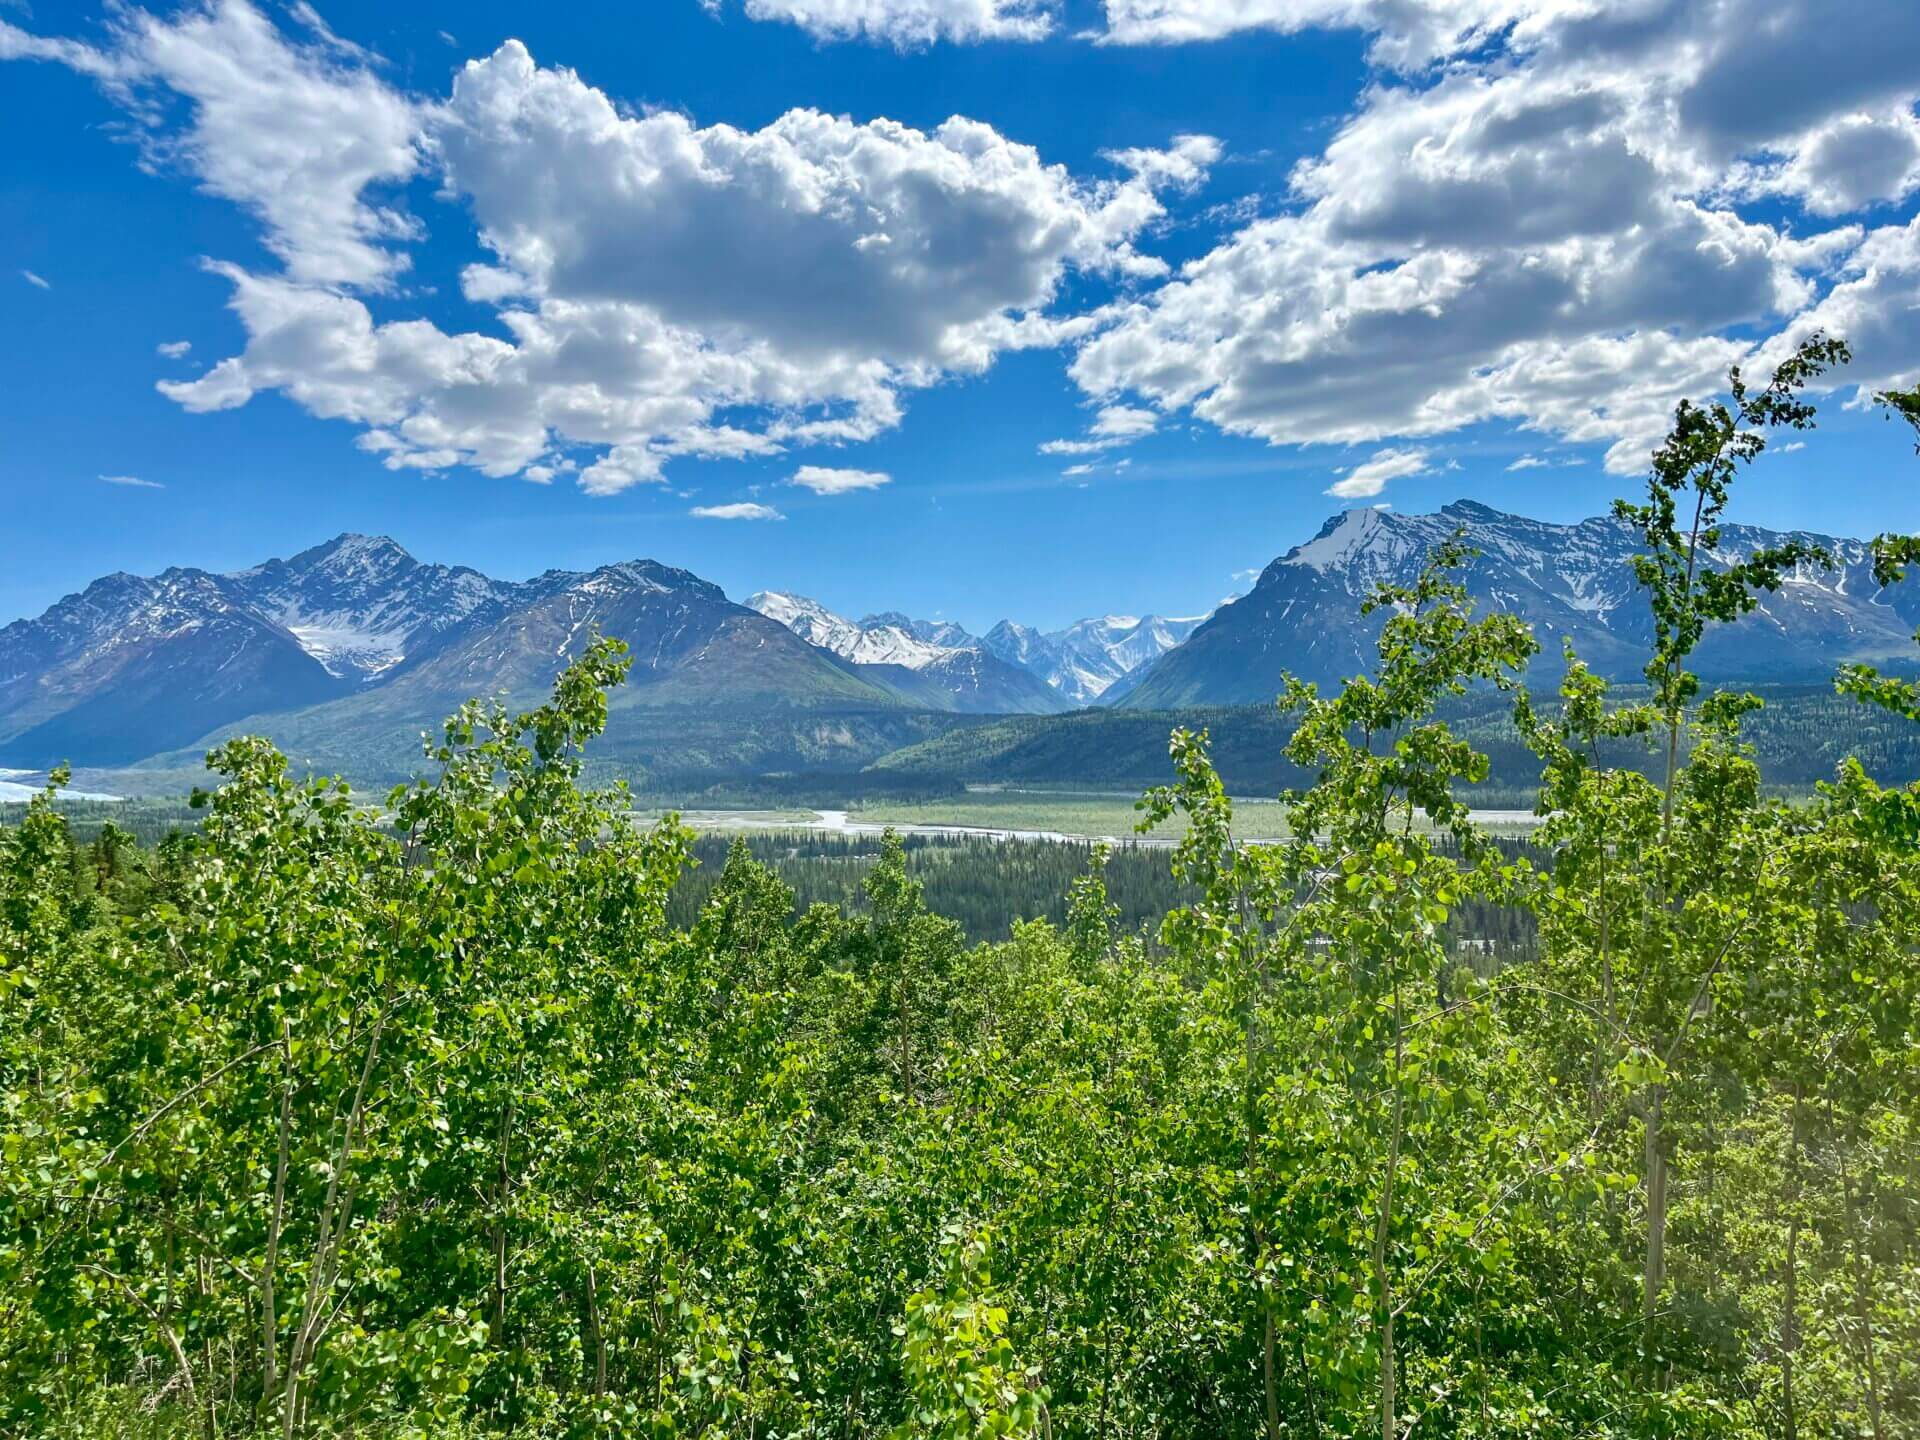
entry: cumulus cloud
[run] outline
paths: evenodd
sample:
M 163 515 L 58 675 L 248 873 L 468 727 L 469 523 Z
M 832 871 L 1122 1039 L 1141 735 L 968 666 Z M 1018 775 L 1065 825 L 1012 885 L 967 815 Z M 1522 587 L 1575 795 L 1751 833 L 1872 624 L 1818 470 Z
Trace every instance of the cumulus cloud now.
M 835 495 L 885 486 L 891 482 L 891 475 L 882 472 L 805 465 L 799 468 L 788 483 L 822 495 Z
M 1920 121 L 1909 107 L 1883 115 L 1847 114 L 1797 137 L 1783 161 L 1755 166 L 1742 177 L 1743 188 L 1760 193 L 1777 193 L 1797 198 L 1816 216 L 1838 216 L 1901 200 L 1920 187 Z
M 1135 242 L 1165 214 L 1162 192 L 1195 183 L 1219 151 L 1206 136 L 1114 155 L 1109 176 L 1082 179 L 981 123 L 957 117 L 930 131 L 797 109 L 754 131 L 626 109 L 567 69 L 541 67 L 518 41 L 463 66 L 443 101 L 402 94 L 368 55 L 300 11 L 305 37 L 282 32 L 248 0 L 208 0 L 169 19 L 120 11 L 99 48 L 9 33 L 0 52 L 54 61 L 93 73 L 138 122 L 150 161 L 180 165 L 260 219 L 278 271 L 214 260 L 248 342 L 192 381 L 161 381 L 161 391 L 191 411 L 223 410 L 276 390 L 316 415 L 361 426 L 360 445 L 394 469 L 473 468 L 547 482 L 578 454 L 577 483 L 596 494 L 657 480 L 675 456 L 739 457 L 868 439 L 901 421 L 904 394 L 954 375 L 979 374 L 1005 352 L 1084 339 L 1094 321 L 1052 308 L 1070 275 L 1149 283 L 1167 270 Z M 446 333 L 397 286 L 420 228 L 393 200 L 398 184 L 428 173 L 469 208 L 488 259 L 463 273 L 465 298 L 495 311 L 499 333 Z M 375 292 L 395 300 L 377 319 L 364 297 Z M 188 101 L 185 124 L 170 124 L 172 97 Z
M 1916 183 L 1913 102 L 1920 89 L 1920 8 L 1890 0 L 1862 0 L 1838 26 L 1811 0 L 1729 0 L 1713 7 L 1649 0 L 1628 12 L 1590 0 L 1490 0 L 1462 5 L 1385 0 L 1108 0 L 1110 39 L 1198 39 L 1239 29 L 1347 25 L 1374 31 L 1376 59 L 1388 64 L 1450 63 L 1414 82 L 1375 84 L 1325 148 L 1292 172 L 1293 212 L 1248 224 L 1154 292 L 1114 307 L 1100 332 L 1083 343 L 1072 372 L 1089 395 L 1111 404 L 1134 396 L 1276 444 L 1413 440 L 1485 421 L 1507 421 L 1569 441 L 1605 444 L 1610 469 L 1637 470 L 1664 427 L 1672 398 L 1715 390 L 1730 363 L 1756 357 L 1751 335 L 1802 329 L 1815 308 L 1852 341 L 1864 370 L 1880 376 L 1920 361 L 1920 338 L 1860 315 L 1869 294 L 1899 310 L 1909 239 L 1821 220 L 1911 192 Z M 1741 213 L 1743 199 L 1798 198 L 1812 223 L 1793 227 Z M 1848 62 L 1869 35 L 1879 50 Z
M 98 477 L 102 483 L 118 487 L 146 489 L 165 489 L 165 484 L 130 475 L 103 475 Z
M 1055 27 L 1056 0 L 745 0 L 745 13 L 753 19 L 785 21 L 801 27 L 816 38 L 826 40 L 866 39 L 904 48 L 923 46 L 937 41 L 1038 40 Z M 719 0 L 702 0 L 710 10 L 720 11 Z
M 752 502 L 737 502 L 713 506 L 695 506 L 688 512 L 695 517 L 708 519 L 753 521 L 784 520 L 785 516 L 772 507 Z
M 1329 495 L 1344 498 L 1362 498 L 1377 495 L 1393 480 L 1431 473 L 1430 455 L 1427 450 L 1418 448 L 1404 449 L 1387 448 L 1378 451 L 1367 460 L 1348 471 L 1324 492 Z
M 183 340 L 168 342 L 164 342 L 156 346 L 156 351 L 160 356 L 170 359 L 180 359 L 186 357 L 191 351 L 191 342 Z
M 1297 165 L 1267 211 L 1221 211 L 1230 233 L 1175 274 L 1145 248 L 1175 192 L 1195 187 L 1221 159 L 1219 142 L 1200 135 L 1106 154 L 1099 174 L 1075 174 L 979 122 L 958 117 L 931 129 L 798 109 L 754 130 L 631 108 L 513 42 L 464 65 L 447 93 L 407 94 L 380 62 L 300 5 L 281 29 L 251 0 L 197 0 L 162 17 L 116 7 L 92 43 L 0 25 L 0 57 L 64 65 L 92 77 L 127 112 L 145 164 L 180 171 L 256 216 L 273 264 L 212 263 L 247 334 L 243 350 L 162 391 L 190 410 L 230 409 L 268 391 L 359 429 L 361 445 L 396 470 L 469 467 L 544 483 L 566 474 L 594 494 L 661 480 L 676 457 L 746 457 L 867 440 L 900 423 L 911 393 L 1026 348 L 1073 346 L 1072 375 L 1098 413 L 1085 431 L 1041 448 L 1080 458 L 1118 448 L 1181 415 L 1276 444 L 1410 444 L 1489 420 L 1605 450 L 1610 468 L 1638 469 L 1678 395 L 1710 392 L 1735 360 L 1761 365 L 1818 324 L 1849 338 L 1858 358 L 1845 380 L 1879 385 L 1920 373 L 1920 247 L 1912 227 L 1875 212 L 1920 190 L 1920 9 L 1907 0 L 1851 0 L 1845 24 L 1805 0 L 1104 0 L 1106 43 L 1197 43 L 1241 31 L 1364 30 L 1377 74 L 1323 148 Z M 1068 13 L 1052 0 L 740 0 L 751 16 L 889 44 L 1038 38 Z M 420 222 L 404 210 L 402 188 L 426 178 L 471 215 L 482 256 L 460 283 L 493 324 L 448 334 L 405 285 Z
M 21 277 L 28 283 L 34 287 L 43 290 L 50 290 L 52 287 L 50 282 L 40 275 L 32 270 L 23 268 L 20 272 Z

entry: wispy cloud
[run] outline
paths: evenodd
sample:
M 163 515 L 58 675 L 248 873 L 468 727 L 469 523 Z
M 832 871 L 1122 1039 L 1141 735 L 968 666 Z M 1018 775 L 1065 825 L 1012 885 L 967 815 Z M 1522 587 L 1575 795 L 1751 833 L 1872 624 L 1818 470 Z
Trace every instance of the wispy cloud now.
M 694 506 L 689 512 L 693 517 L 720 520 L 744 520 L 748 521 L 783 520 L 785 515 L 770 506 L 750 502 L 737 502 L 715 506 Z
M 191 350 L 191 342 L 183 340 L 160 343 L 156 348 L 158 354 L 168 359 L 181 359 L 188 355 Z
M 1423 448 L 1401 449 L 1387 448 L 1378 451 L 1366 461 L 1354 467 L 1325 491 L 1330 495 L 1342 498 L 1364 498 L 1378 495 L 1389 481 L 1429 473 L 1430 452 Z
M 163 483 L 129 475 L 107 475 L 103 474 L 98 477 L 101 482 L 111 485 L 122 487 L 159 490 L 166 488 Z
M 1058 439 L 1045 442 L 1039 447 L 1042 454 L 1061 455 L 1089 455 L 1125 445 L 1154 432 L 1160 419 L 1155 411 L 1122 405 L 1110 405 L 1101 409 L 1085 438 L 1076 440 Z
M 791 478 L 790 483 L 821 495 L 837 495 L 855 491 L 879 488 L 891 483 L 891 476 L 883 472 L 806 465 L 799 468 Z
M 23 268 L 20 273 L 23 279 L 30 284 L 42 290 L 52 290 L 51 282 L 32 270 Z
M 1517 458 L 1505 468 L 1510 472 L 1522 471 L 1537 468 L 1547 468 L 1549 462 L 1537 456 L 1530 454 L 1526 454 Z

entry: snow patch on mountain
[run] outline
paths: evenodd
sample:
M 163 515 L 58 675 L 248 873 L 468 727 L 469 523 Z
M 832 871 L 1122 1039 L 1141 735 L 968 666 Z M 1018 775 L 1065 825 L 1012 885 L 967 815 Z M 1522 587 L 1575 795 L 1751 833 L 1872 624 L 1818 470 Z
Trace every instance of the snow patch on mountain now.
M 304 650 L 336 678 L 373 683 L 483 609 L 504 604 L 517 589 L 468 569 L 420 563 L 389 537 L 346 534 L 294 556 L 219 577 L 241 602 L 290 633 Z

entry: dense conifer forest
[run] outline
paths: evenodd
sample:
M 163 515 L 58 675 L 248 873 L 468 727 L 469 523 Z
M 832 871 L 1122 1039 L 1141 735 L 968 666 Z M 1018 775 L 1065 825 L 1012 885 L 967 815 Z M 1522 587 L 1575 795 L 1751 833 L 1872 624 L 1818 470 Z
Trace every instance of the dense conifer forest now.
M 1642 500 L 1619 507 L 1646 540 L 1638 571 L 1656 626 L 1644 689 L 1620 696 L 1575 661 L 1551 698 L 1521 686 L 1535 640 L 1511 615 L 1472 613 L 1444 545 L 1415 585 L 1384 589 L 1377 666 L 1333 691 L 1292 682 L 1283 696 L 1289 839 L 1242 844 L 1205 733 L 1179 729 L 1142 823 L 1185 822 L 1177 847 L 1123 851 L 764 839 L 719 849 L 581 777 L 626 660 L 601 640 L 528 713 L 473 702 L 449 720 L 424 776 L 369 807 L 339 782 L 299 778 L 265 741 L 223 745 L 195 827 L 141 839 L 115 823 L 79 835 L 50 791 L 0 836 L 0 1434 L 69 1436 L 1358 1437 L 1920 1436 L 1920 785 L 1890 788 L 1847 759 L 1809 797 L 1779 799 L 1749 742 L 1756 700 L 1703 688 L 1687 667 L 1699 639 L 1820 555 L 1795 544 L 1703 568 L 1732 487 L 1773 431 L 1812 423 L 1801 388 L 1845 350 L 1814 339 L 1765 386 L 1678 412 Z M 1543 824 L 1524 847 L 1482 835 L 1470 815 L 1489 757 L 1439 715 L 1466 695 L 1501 697 L 1538 773 Z M 1920 725 L 1920 688 L 1849 667 L 1837 696 Z M 1920 542 L 1885 536 L 1877 549 L 1887 581 L 1920 557 Z

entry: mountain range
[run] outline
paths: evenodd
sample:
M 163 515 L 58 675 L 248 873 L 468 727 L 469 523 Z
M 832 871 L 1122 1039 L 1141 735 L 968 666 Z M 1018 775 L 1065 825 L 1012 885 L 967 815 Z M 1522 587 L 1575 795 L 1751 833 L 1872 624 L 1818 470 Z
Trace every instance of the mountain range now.
M 345 535 L 287 559 L 228 574 L 173 568 L 154 578 L 109 575 L 31 619 L 0 628 L 0 751 L 14 764 L 41 766 L 66 757 L 91 765 L 120 765 L 200 742 L 245 719 L 292 715 L 352 732 L 385 725 L 417 741 L 419 728 L 474 694 L 536 695 L 594 631 L 623 637 L 634 653 L 628 691 L 655 706 L 716 701 L 730 705 L 844 704 L 858 708 L 901 708 L 910 703 L 883 682 L 728 599 L 718 587 L 690 573 L 643 559 L 584 572 L 550 571 L 524 582 L 496 581 L 467 568 L 420 563 L 390 539 Z M 260 727 L 278 735 L 288 725 L 263 719 Z
M 761 591 L 747 598 L 746 605 L 784 624 L 809 642 L 863 665 L 893 665 L 918 672 L 952 696 L 952 707 L 968 713 L 1049 713 L 1117 700 L 1135 678 L 1162 655 L 1182 642 L 1206 617 L 1176 618 L 1111 615 L 1081 620 L 1063 629 L 1048 632 L 1004 618 L 980 637 L 953 622 L 918 620 L 896 611 L 872 614 L 853 622 L 811 599 L 787 592 Z
M 1268 564 L 1249 593 L 1222 608 L 1140 676 L 1119 704 L 1140 709 L 1257 703 L 1274 698 L 1283 670 L 1325 686 L 1370 668 L 1382 615 L 1361 616 L 1360 604 L 1378 583 L 1411 584 L 1432 549 L 1459 531 L 1476 551 L 1462 577 L 1479 608 L 1516 612 L 1530 623 L 1541 648 L 1528 673 L 1556 677 L 1564 668 L 1564 641 L 1594 670 L 1617 680 L 1639 680 L 1652 642 L 1651 617 L 1630 565 L 1638 546 L 1632 529 L 1609 515 L 1564 525 L 1541 522 L 1463 499 L 1424 516 L 1363 507 L 1331 517 L 1313 538 Z M 1728 524 L 1707 563 L 1724 566 L 1759 548 L 1796 538 L 1829 551 L 1835 566 L 1801 565 L 1746 618 L 1711 629 L 1690 662 L 1703 676 L 1720 682 L 1824 681 L 1844 661 L 1911 663 L 1920 615 L 1920 584 L 1882 590 L 1873 580 L 1870 547 L 1864 541 Z
M 1042 677 L 1061 694 L 1082 705 L 1115 703 L 1158 659 L 1184 642 L 1208 617 L 1170 618 L 1155 616 L 1109 615 L 1081 621 L 1059 631 L 1045 632 L 1004 619 L 994 626 L 981 642 L 987 650 Z
M 760 591 L 746 598 L 747 607 L 781 624 L 808 643 L 875 672 L 898 692 L 921 699 L 934 708 L 975 714 L 1054 713 L 1073 707 L 1068 699 L 1027 668 L 1001 659 L 957 625 L 914 620 L 897 612 L 871 615 L 857 622 L 841 617 L 810 598 L 782 592 Z
M 1104 616 L 1048 633 L 1007 620 L 978 637 L 958 625 L 887 612 L 852 621 L 798 595 L 763 590 L 741 605 L 695 574 L 647 559 L 503 582 L 466 567 L 421 563 L 390 539 L 352 535 L 238 573 L 172 568 L 152 578 L 115 573 L 0 631 L 0 766 L 187 767 L 224 734 L 267 732 L 304 764 L 390 778 L 411 768 L 421 734 L 471 694 L 534 698 L 593 632 L 625 639 L 634 655 L 630 681 L 615 697 L 603 755 L 635 776 L 755 775 L 858 769 L 890 751 L 1002 713 L 1045 717 L 1094 704 L 1141 711 L 1269 702 L 1284 670 L 1325 684 L 1367 668 L 1380 617 L 1358 613 L 1373 584 L 1410 581 L 1434 546 L 1460 530 L 1479 552 L 1464 576 L 1478 602 L 1522 614 L 1543 644 L 1536 671 L 1556 675 L 1566 639 L 1601 673 L 1636 679 L 1647 651 L 1650 625 L 1631 570 L 1635 536 L 1611 517 L 1553 525 L 1462 500 L 1428 516 L 1361 508 L 1331 517 L 1317 535 L 1271 562 L 1248 594 L 1203 618 Z M 1711 633 L 1696 659 L 1710 679 L 1786 682 L 1825 679 L 1842 660 L 1911 661 L 1920 586 L 1879 590 L 1864 542 L 1794 532 L 1833 553 L 1835 568 L 1801 567 L 1749 617 Z M 1726 525 L 1715 564 L 1784 539 L 1778 531 Z

